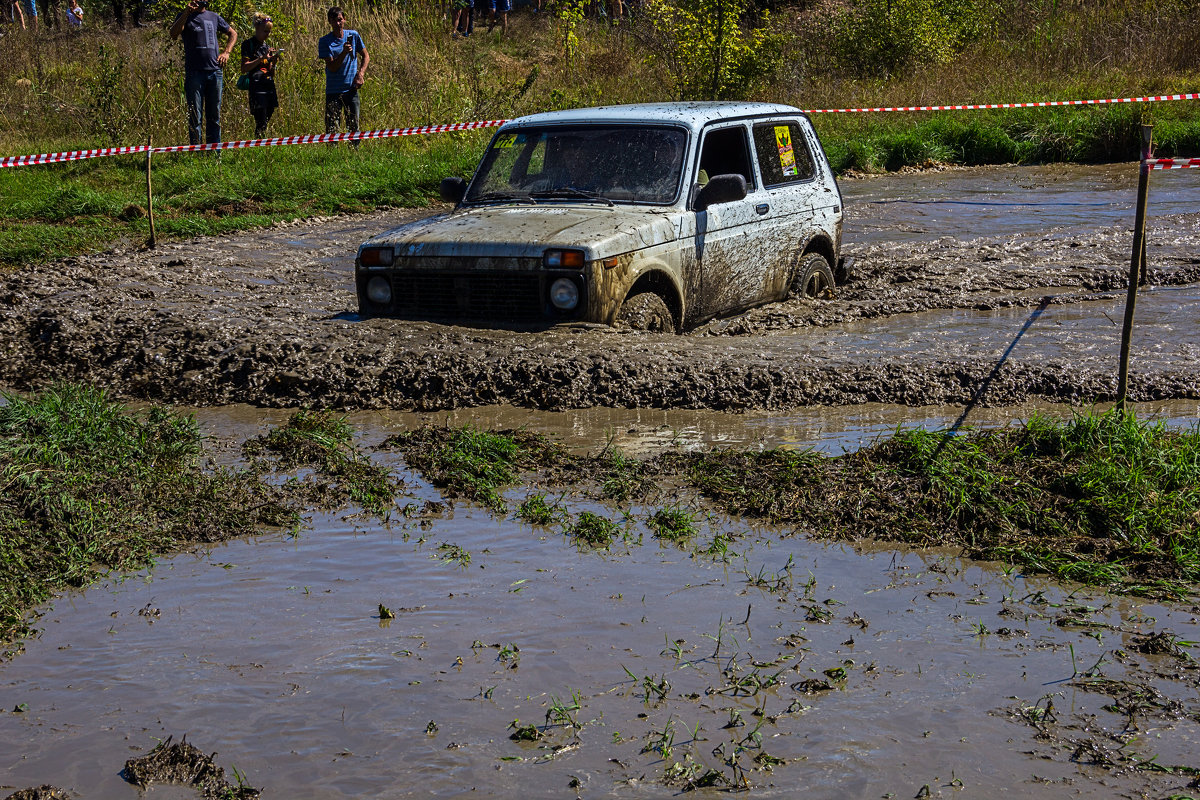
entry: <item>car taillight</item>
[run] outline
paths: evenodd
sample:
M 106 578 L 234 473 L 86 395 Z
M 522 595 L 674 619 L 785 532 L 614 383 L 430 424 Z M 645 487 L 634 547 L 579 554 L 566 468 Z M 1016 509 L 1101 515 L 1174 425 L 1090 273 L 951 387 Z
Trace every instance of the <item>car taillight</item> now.
M 545 251 L 544 258 L 544 263 L 545 267 L 558 269 L 563 268 L 582 269 L 584 265 L 584 252 L 580 250 L 553 249 Z
M 392 248 L 388 247 L 366 247 L 361 250 L 359 254 L 359 262 L 364 267 L 385 267 L 393 265 L 394 252 Z

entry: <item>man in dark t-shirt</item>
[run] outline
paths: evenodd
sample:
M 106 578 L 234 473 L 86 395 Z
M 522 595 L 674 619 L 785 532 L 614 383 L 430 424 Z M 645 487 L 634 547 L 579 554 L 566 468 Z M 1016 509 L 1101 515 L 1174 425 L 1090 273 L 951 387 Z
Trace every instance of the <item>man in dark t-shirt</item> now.
M 182 37 L 185 60 L 185 92 L 189 115 L 189 140 L 191 144 L 199 144 L 201 116 L 203 112 L 206 143 L 221 142 L 220 108 L 223 82 L 223 69 L 229 58 L 237 39 L 237 33 L 223 18 L 208 9 L 208 0 L 190 0 L 171 25 L 170 34 L 173 39 Z M 219 47 L 218 38 L 221 34 L 228 38 L 223 49 Z

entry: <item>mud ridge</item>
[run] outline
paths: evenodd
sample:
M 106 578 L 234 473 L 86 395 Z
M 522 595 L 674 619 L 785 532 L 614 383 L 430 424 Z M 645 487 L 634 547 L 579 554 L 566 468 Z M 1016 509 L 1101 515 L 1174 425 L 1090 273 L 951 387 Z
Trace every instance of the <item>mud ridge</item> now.
M 998 351 L 973 350 L 949 340 L 918 353 L 862 352 L 844 326 L 868 319 L 882 332 L 920 312 L 989 310 L 1041 306 L 1068 308 L 1123 301 L 1129 232 L 1113 227 L 1075 236 L 1058 233 L 847 248 L 857 258 L 856 277 L 833 301 L 794 300 L 763 307 L 680 336 L 625 333 L 593 328 L 509 331 L 390 319 L 358 320 L 352 286 L 353 251 L 360 241 L 412 212 L 392 212 L 281 226 L 264 231 L 68 260 L 7 275 L 0 279 L 0 385 L 20 391 L 36 390 L 62 379 L 97 383 L 125 398 L 202 405 L 238 402 L 267 407 L 397 408 L 429 411 L 496 403 L 550 410 L 597 406 L 740 410 L 865 403 L 1007 405 L 1034 398 L 1081 403 L 1108 401 L 1116 390 L 1115 367 L 1067 357 L 998 358 Z M 1188 286 L 1200 281 L 1200 259 L 1194 257 L 1200 214 L 1157 221 L 1151 237 L 1152 286 Z M 1199 356 L 1136 368 L 1132 378 L 1134 400 L 1200 397 Z

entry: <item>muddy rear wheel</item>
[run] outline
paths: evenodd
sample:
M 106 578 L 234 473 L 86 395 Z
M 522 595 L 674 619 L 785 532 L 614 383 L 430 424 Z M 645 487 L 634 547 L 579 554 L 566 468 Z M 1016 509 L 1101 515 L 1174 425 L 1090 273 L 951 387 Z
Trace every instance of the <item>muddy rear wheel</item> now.
M 636 330 L 658 332 L 675 332 L 674 321 L 670 311 L 663 299 L 654 292 L 641 292 L 626 299 L 622 305 L 616 320 L 616 326 Z
M 801 296 L 820 299 L 833 299 L 835 295 L 835 283 L 833 273 L 829 264 L 823 256 L 817 253 L 808 253 L 801 261 L 790 291 L 791 296 Z

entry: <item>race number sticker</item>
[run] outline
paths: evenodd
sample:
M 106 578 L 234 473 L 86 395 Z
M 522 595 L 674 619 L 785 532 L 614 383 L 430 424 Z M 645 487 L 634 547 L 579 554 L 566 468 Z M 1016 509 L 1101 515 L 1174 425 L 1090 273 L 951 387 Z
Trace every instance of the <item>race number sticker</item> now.
M 776 126 L 774 129 L 780 164 L 783 176 L 794 176 L 798 174 L 789 126 Z
M 495 146 L 497 148 L 512 148 L 517 139 L 517 134 L 509 134 L 500 136 L 497 138 Z

